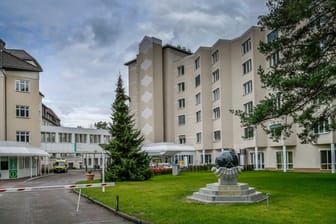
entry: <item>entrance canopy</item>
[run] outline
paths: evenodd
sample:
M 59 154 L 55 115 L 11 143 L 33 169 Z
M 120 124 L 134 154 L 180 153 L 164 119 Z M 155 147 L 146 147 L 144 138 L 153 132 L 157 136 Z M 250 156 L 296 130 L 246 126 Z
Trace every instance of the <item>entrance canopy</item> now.
M 187 152 L 195 152 L 195 148 L 193 146 L 181 144 L 176 144 L 168 142 L 164 142 L 160 143 L 149 143 L 145 144 L 142 146 L 142 150 L 148 153 L 149 156 L 172 156 L 178 153 Z
M 40 156 L 49 157 L 49 154 L 43 150 L 42 150 L 38 148 L 34 148 L 32 147 L 28 144 L 19 143 L 15 142 L 2 142 L 4 141 L 0 142 L 0 156 Z

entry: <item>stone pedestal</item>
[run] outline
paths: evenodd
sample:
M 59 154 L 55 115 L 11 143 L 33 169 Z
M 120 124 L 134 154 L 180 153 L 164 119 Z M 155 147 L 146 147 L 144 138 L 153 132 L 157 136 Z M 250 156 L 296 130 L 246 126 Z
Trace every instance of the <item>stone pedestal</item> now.
M 211 184 L 207 184 L 206 188 L 201 188 L 198 192 L 194 192 L 193 195 L 189 196 L 188 199 L 197 201 L 205 203 L 254 203 L 262 201 L 266 199 L 266 198 L 261 192 L 257 192 L 254 188 L 249 187 L 249 185 L 245 183 L 237 183 L 233 185 L 221 185 L 218 183 L 213 183 Z
M 198 192 L 194 192 L 192 195 L 187 198 L 189 199 L 205 203 L 254 203 L 259 202 L 267 198 L 261 192 L 257 192 L 254 188 L 249 187 L 247 183 L 237 183 L 237 178 L 241 171 L 238 165 L 238 157 L 232 149 L 231 151 L 224 151 L 219 154 L 216 158 L 216 165 L 218 166 L 211 169 L 218 178 L 218 183 L 207 184 L 206 188 L 201 188 Z

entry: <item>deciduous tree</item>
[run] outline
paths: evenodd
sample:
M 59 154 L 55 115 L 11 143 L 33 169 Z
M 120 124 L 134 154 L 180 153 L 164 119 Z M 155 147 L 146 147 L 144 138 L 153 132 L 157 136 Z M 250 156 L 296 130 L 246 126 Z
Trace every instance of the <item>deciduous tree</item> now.
M 274 32 L 268 36 L 268 41 L 261 43 L 259 49 L 271 63 L 271 67 L 266 69 L 260 67 L 258 73 L 264 86 L 269 94 L 258 104 L 254 107 L 254 111 L 249 114 L 239 111 L 234 111 L 241 116 L 242 124 L 247 126 L 261 124 L 267 132 L 274 131 L 273 136 L 277 140 L 281 134 L 290 135 L 293 124 L 298 124 L 301 131 L 299 135 L 303 142 L 315 141 L 318 136 L 316 129 L 323 127 L 327 130 L 335 130 L 335 123 L 336 106 L 335 102 L 336 92 L 336 0 L 267 0 L 269 14 L 259 17 L 259 23 L 263 28 Z M 283 123 L 274 130 L 269 130 L 265 122 L 273 118 L 288 117 L 291 122 Z

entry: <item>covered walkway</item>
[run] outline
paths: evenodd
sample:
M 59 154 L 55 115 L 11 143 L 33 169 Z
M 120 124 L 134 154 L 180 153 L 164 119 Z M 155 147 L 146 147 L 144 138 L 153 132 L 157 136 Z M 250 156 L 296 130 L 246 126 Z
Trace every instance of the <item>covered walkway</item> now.
M 0 141 L 0 179 L 13 179 L 27 177 L 31 177 L 36 176 L 41 174 L 42 166 L 48 164 L 48 160 L 49 154 L 46 152 L 38 148 L 33 148 L 30 144 L 24 143 L 4 141 Z
M 142 146 L 142 150 L 148 153 L 148 155 L 152 157 L 152 165 L 156 165 L 159 163 L 161 163 L 178 164 L 182 166 L 188 166 L 188 164 L 193 165 L 195 162 L 195 149 L 193 146 L 181 144 L 177 144 L 168 142 L 162 142 L 160 143 L 149 143 L 145 144 Z

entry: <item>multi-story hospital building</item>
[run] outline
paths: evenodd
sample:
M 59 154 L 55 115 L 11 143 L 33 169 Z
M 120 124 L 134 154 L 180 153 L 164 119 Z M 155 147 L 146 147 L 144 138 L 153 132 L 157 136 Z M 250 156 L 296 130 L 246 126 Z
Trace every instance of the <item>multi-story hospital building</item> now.
M 293 133 L 290 137 L 279 142 L 273 142 L 261 128 L 249 127 L 242 127 L 239 118 L 231 113 L 231 109 L 239 109 L 247 112 L 251 111 L 254 105 L 264 98 L 267 90 L 264 89 L 257 73 L 259 65 L 266 70 L 272 63 L 276 63 L 277 55 L 268 59 L 258 51 L 259 41 L 269 41 L 278 34 L 264 30 L 259 27 L 252 27 L 238 37 L 231 40 L 220 39 L 210 47 L 199 47 L 194 54 L 184 48 L 167 45 L 162 46 L 162 41 L 154 37 L 146 37 L 139 43 L 139 51 L 134 60 L 125 63 L 129 71 L 129 94 L 131 99 L 130 108 L 134 114 L 137 128 L 141 129 L 147 143 L 172 142 L 180 144 L 192 145 L 196 151 L 195 155 L 189 158 L 189 162 L 195 164 L 214 163 L 215 158 L 224 149 L 234 149 L 239 155 L 241 165 L 253 167 L 257 169 L 284 169 L 283 159 L 286 154 L 285 167 L 291 170 L 323 171 L 331 169 L 331 156 L 334 145 L 335 133 L 327 130 L 325 123 L 316 129 L 321 135 L 316 144 L 302 144 L 296 134 L 298 128 L 293 128 Z M 270 121 L 269 126 L 283 121 L 279 120 Z

